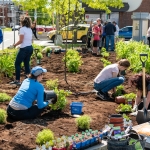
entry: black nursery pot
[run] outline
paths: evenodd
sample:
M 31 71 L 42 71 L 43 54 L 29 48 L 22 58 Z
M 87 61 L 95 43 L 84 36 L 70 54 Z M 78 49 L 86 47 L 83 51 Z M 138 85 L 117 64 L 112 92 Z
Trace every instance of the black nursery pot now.
M 57 49 L 59 50 L 54 50 L 55 55 L 56 54 L 60 54 L 61 53 L 61 49 Z
M 47 52 L 46 55 L 48 57 L 50 57 L 51 53 L 49 52 Z

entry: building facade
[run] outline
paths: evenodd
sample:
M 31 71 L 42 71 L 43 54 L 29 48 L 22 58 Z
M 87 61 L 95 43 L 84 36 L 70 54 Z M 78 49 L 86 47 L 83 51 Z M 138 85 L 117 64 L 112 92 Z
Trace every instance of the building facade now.
M 124 4 L 124 7 L 120 9 L 112 8 L 110 6 L 111 14 L 106 14 L 104 11 L 96 9 L 89 8 L 87 5 L 83 4 L 83 6 L 85 9 L 85 21 L 87 21 L 87 23 L 91 22 L 91 20 L 96 20 L 96 18 L 101 18 L 103 22 L 107 21 L 107 19 L 111 19 L 112 21 L 116 21 L 121 29 L 122 27 L 127 26 L 131 26 L 133 21 L 132 21 L 131 17 L 134 11 L 135 12 L 146 12 L 150 13 L 150 0 L 123 0 Z

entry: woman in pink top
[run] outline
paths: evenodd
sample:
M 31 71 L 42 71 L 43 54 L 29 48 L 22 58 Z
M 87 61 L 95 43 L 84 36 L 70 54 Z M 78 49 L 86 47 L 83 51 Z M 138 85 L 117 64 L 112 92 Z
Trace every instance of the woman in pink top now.
M 93 24 L 92 32 L 93 36 L 93 40 L 94 38 L 93 43 L 93 55 L 98 55 L 98 42 L 100 39 L 99 34 L 100 36 L 100 28 L 98 26 L 96 21 L 94 21 Z

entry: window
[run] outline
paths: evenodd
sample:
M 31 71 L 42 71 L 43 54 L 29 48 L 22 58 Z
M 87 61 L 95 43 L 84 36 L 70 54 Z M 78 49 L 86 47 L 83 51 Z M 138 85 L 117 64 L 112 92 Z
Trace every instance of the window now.
M 78 30 L 85 30 L 87 28 L 80 26 L 78 26 Z
M 129 31 L 128 27 L 126 27 L 121 30 L 123 31 Z

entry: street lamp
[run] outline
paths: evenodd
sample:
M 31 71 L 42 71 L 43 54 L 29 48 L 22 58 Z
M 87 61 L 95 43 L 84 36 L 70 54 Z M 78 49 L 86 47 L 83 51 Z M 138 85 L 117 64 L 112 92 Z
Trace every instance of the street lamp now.
M 11 15 L 13 19 L 14 24 L 13 22 L 14 26 L 13 30 L 14 28 L 14 45 L 15 43 L 15 30 L 16 20 L 15 16 L 16 17 L 15 13 L 15 9 L 14 5 L 11 5 L 11 7 L 12 15 Z

